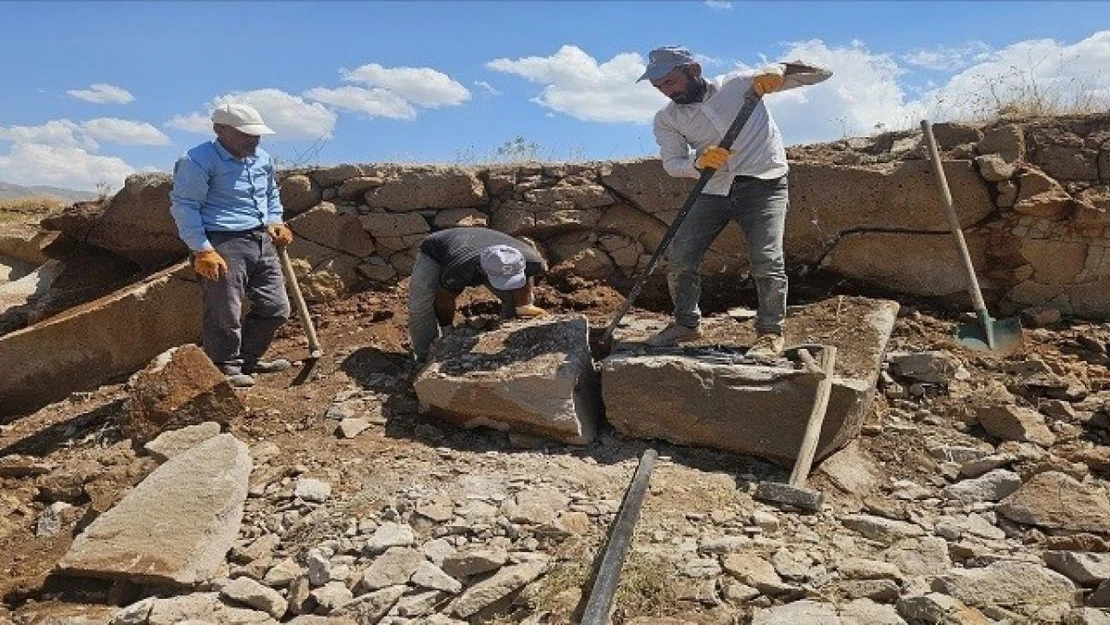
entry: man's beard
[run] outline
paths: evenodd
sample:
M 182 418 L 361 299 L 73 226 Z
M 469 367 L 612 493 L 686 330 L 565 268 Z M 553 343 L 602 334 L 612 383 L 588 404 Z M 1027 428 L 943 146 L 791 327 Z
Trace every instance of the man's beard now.
M 678 104 L 687 104 L 701 101 L 707 89 L 707 83 L 703 78 L 699 77 L 695 78 L 691 77 L 690 83 L 685 91 L 670 96 L 673 101 Z

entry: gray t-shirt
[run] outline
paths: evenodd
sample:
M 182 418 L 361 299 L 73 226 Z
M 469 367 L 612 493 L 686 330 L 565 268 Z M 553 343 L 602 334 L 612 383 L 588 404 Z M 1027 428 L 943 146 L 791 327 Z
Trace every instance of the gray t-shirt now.
M 442 230 L 428 235 L 420 245 L 421 251 L 441 265 L 440 284 L 446 291 L 455 294 L 461 293 L 467 286 L 480 286 L 488 283 L 488 279 L 480 267 L 480 251 L 491 245 L 507 245 L 515 248 L 521 252 L 526 262 L 525 272 L 527 276 L 542 275 L 546 270 L 544 260 L 533 247 L 511 236 L 498 231 L 479 227 L 459 227 Z

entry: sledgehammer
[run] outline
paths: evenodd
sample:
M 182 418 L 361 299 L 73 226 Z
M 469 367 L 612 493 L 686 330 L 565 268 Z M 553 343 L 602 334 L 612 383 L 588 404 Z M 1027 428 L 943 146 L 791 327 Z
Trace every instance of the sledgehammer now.
M 318 359 L 322 356 L 323 352 L 317 337 L 315 328 L 295 274 L 285 246 L 278 244 L 277 248 L 282 268 L 300 320 L 305 331 L 308 342 L 310 359 Z
M 810 414 L 795 464 L 788 483 L 762 482 L 758 485 L 755 494 L 756 499 L 770 502 L 790 505 L 808 511 L 820 510 L 824 497 L 820 492 L 804 487 L 808 476 L 820 437 L 821 430 L 831 394 L 836 353 L 836 347 L 827 345 L 821 349 L 820 364 L 822 377 L 818 385 L 814 405 Z M 801 350 L 799 355 L 804 361 L 808 353 L 802 356 Z

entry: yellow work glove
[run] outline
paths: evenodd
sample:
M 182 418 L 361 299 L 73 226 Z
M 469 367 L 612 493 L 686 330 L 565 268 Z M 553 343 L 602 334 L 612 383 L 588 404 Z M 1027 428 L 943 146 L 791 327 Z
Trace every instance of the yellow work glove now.
M 768 70 L 763 73 L 758 74 L 753 77 L 752 86 L 753 91 L 760 96 L 777 91 L 782 87 L 784 80 L 781 70 Z
M 196 273 L 202 277 L 213 281 L 218 280 L 227 273 L 227 265 L 223 258 L 214 250 L 202 250 L 195 252 L 193 262 L 193 267 Z
M 518 306 L 515 308 L 515 312 L 518 317 L 525 318 L 534 318 L 544 316 L 548 313 L 545 310 L 532 304 L 522 306 Z
M 728 159 L 732 152 L 724 147 L 714 146 L 705 149 L 695 162 L 695 167 L 699 169 L 721 169 L 726 164 Z
M 274 224 L 269 224 L 266 229 L 276 245 L 283 246 L 289 245 L 293 240 L 293 234 L 290 228 L 283 223 L 278 223 Z

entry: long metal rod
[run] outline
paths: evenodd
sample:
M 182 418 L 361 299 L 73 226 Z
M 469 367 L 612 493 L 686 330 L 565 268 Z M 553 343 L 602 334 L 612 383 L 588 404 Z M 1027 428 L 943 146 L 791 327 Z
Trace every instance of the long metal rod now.
M 707 168 L 702 171 L 698 181 L 690 193 L 684 205 L 674 219 L 641 275 L 632 288 L 629 294 L 608 325 L 602 339 L 602 345 L 610 345 L 615 330 L 622 318 L 628 311 L 645 286 L 647 279 L 652 275 L 664 253 L 704 188 L 717 170 L 712 168 Z M 729 149 L 763 97 L 750 90 L 745 97 L 745 102 L 727 131 L 717 146 Z
M 636 472 L 622 502 L 619 514 L 614 524 L 592 589 L 580 625 L 607 625 L 620 574 L 640 511 L 657 455 L 657 451 L 650 447 L 643 452 Z

